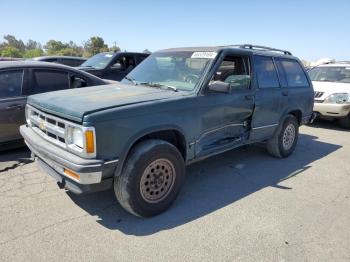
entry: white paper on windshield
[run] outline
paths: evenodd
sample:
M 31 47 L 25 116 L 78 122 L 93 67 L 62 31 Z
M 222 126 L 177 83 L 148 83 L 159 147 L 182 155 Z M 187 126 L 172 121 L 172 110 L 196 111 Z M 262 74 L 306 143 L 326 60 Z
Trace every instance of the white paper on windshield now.
M 112 54 L 106 54 L 105 57 L 109 57 L 109 58 L 113 56 Z
M 215 52 L 194 52 L 191 57 L 192 58 L 199 58 L 212 59 L 216 57 L 217 53 Z

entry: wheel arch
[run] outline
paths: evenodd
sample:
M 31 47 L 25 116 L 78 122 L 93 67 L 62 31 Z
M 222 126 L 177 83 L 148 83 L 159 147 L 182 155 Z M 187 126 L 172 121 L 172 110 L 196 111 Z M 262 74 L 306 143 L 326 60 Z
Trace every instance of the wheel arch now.
M 132 149 L 139 143 L 148 139 L 158 139 L 166 141 L 175 146 L 180 152 L 185 162 L 186 162 L 187 158 L 187 140 L 185 134 L 183 130 L 176 126 L 161 126 L 163 127 L 158 127 L 142 131 L 130 138 L 126 145 L 127 145 L 122 152 L 119 158 L 119 163 L 116 169 L 115 174 L 117 177 L 121 172 L 124 166 L 125 162 L 129 155 Z

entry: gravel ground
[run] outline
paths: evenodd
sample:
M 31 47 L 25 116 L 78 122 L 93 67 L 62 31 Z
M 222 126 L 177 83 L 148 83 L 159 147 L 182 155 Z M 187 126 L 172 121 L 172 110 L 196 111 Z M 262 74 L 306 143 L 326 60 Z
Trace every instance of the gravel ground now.
M 36 164 L 30 161 L 28 151 L 24 149 L 0 153 L 0 261 L 226 261 L 350 261 L 350 140 L 349 132 L 338 128 L 330 123 L 319 122 L 311 126 L 302 126 L 299 143 L 294 154 L 287 159 L 275 159 L 269 156 L 262 145 L 249 146 L 214 157 L 188 167 L 186 182 L 179 197 L 168 211 L 154 218 L 144 219 L 134 217 L 125 212 L 118 204 L 112 191 L 79 196 L 60 190 L 53 179 L 39 170 Z

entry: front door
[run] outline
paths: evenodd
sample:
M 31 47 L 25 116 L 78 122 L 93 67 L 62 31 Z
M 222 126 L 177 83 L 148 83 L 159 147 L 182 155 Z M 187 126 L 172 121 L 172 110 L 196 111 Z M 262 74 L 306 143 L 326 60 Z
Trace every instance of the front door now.
M 0 71 L 0 143 L 8 142 L 16 140 L 21 139 L 21 134 L 20 136 L 19 129 L 20 125 L 25 124 L 25 115 L 24 110 L 26 102 L 26 97 L 22 96 L 23 70 L 21 69 L 15 69 L 13 70 L 8 70 Z
M 248 129 L 248 123 L 251 118 L 254 106 L 254 92 L 251 87 L 250 80 L 250 73 L 249 58 L 247 57 L 227 54 L 221 61 L 220 65 L 213 76 L 211 81 L 220 81 L 229 84 L 230 92 L 226 93 L 218 93 L 208 90 L 203 97 L 199 97 L 202 107 L 205 111 L 201 115 L 202 133 L 197 140 L 196 147 L 196 153 L 197 157 L 214 153 L 219 151 L 228 149 L 244 142 Z

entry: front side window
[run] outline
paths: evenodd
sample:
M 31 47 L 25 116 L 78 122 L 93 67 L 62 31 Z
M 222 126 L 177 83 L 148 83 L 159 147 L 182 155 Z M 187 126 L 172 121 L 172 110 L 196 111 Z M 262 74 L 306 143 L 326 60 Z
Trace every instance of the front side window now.
M 234 56 L 226 56 L 222 62 L 220 66 L 216 72 L 213 79 L 215 81 L 220 81 L 225 82 L 230 84 L 231 90 L 240 89 L 245 89 L 249 88 L 250 84 L 250 78 L 248 64 L 248 59 L 244 57 Z
M 51 70 L 41 69 L 36 69 L 34 70 L 33 71 L 33 87 L 31 91 L 32 94 L 38 93 L 42 93 L 60 90 L 67 89 L 69 88 L 69 82 L 70 80 L 67 72 Z
M 284 72 L 284 75 L 286 79 L 288 87 L 302 87 L 309 86 L 309 84 L 305 74 L 299 63 L 295 60 L 283 59 L 278 58 L 276 61 L 277 67 L 279 68 L 279 72 L 282 71 Z
M 136 63 L 134 57 L 132 56 L 123 56 L 117 59 L 115 64 L 120 64 L 120 70 L 129 72 L 135 68 L 136 67 Z
M 80 67 L 88 67 L 98 69 L 102 69 L 106 67 L 111 61 L 113 58 L 113 53 L 100 53 L 93 56 L 80 65 L 82 66 Z
M 6 71 L 0 71 L 0 98 L 8 98 L 12 97 L 21 96 L 23 77 L 23 70 L 10 70 Z
M 82 77 L 78 75 L 73 75 L 73 73 L 70 77 L 70 88 L 77 88 L 86 87 L 88 84 L 86 80 Z
M 313 81 L 334 82 L 346 83 L 350 83 L 350 67 L 332 66 L 322 66 L 320 67 L 316 67 L 312 69 L 308 72 L 311 80 Z
M 216 56 L 216 52 L 204 52 L 182 51 L 170 51 L 168 52 L 158 52 L 154 53 L 147 58 L 125 77 L 121 82 L 128 83 L 132 82 L 135 84 L 145 84 L 151 86 L 157 85 L 158 87 L 166 86 L 175 88 L 179 90 L 187 91 L 191 91 L 195 88 L 205 69 L 209 62 Z
M 278 78 L 276 70 L 273 61 L 271 57 L 258 56 L 254 56 L 254 63 L 257 77 L 259 86 L 259 88 L 276 88 L 280 87 Z

